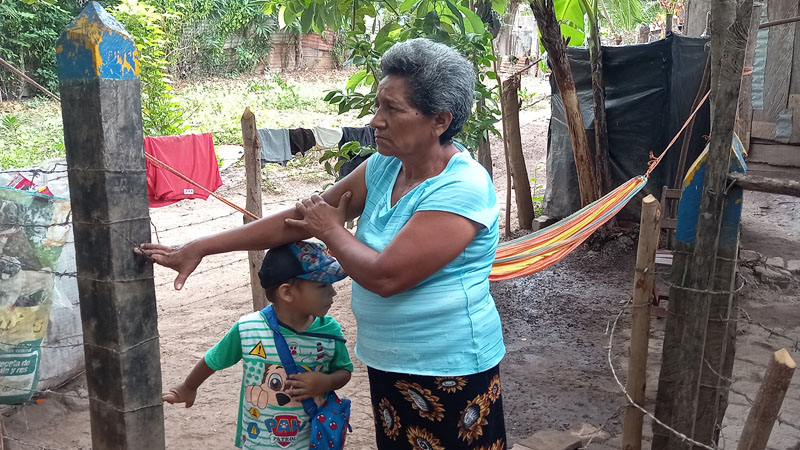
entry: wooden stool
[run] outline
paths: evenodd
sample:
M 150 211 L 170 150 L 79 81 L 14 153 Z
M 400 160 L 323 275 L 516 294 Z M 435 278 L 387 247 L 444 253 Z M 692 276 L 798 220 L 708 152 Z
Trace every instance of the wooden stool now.
M 666 248 L 670 250 L 674 248 L 675 240 L 675 231 L 677 227 L 677 207 L 682 195 L 682 189 L 671 189 L 663 185 L 661 197 L 661 211 L 660 228 L 667 230 Z

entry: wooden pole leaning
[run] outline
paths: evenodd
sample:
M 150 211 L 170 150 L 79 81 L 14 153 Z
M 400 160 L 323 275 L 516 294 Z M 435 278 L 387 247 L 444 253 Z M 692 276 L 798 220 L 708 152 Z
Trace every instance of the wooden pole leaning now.
M 640 230 L 635 271 L 628 373 L 626 390 L 636 404 L 643 406 L 645 402 L 645 393 L 650 321 L 650 300 L 653 290 L 656 250 L 658 246 L 660 222 L 660 205 L 654 196 L 649 195 L 642 200 Z M 642 450 L 643 413 L 632 405 L 628 405 L 624 415 L 622 446 L 624 450 Z
M 255 114 L 247 107 L 241 118 L 242 135 L 243 139 L 246 176 L 246 210 L 254 214 L 258 217 L 262 217 L 262 201 L 260 143 L 257 131 Z M 248 259 L 254 311 L 259 311 L 268 305 L 265 292 L 261 285 L 258 275 L 265 253 L 262 249 L 254 251 L 248 251 Z M 243 219 L 245 224 L 256 220 L 244 214 Z
M 775 422 L 778 417 L 782 403 L 794 373 L 796 365 L 786 349 L 781 349 L 774 353 L 749 413 L 736 450 L 765 450 L 768 440 Z
M 89 391 L 92 448 L 96 450 L 157 450 L 165 448 L 164 418 L 161 395 L 162 384 L 156 302 L 152 265 L 142 256 L 134 255 L 133 247 L 150 239 L 150 224 L 143 139 L 138 53 L 131 38 L 120 23 L 95 2 L 90 2 L 60 36 L 56 49 L 74 236 L 87 382 Z

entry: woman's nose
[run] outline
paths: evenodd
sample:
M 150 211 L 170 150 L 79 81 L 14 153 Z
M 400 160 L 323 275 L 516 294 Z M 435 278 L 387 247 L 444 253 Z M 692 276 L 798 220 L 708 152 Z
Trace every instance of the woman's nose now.
M 376 112 L 373 116 L 369 123 L 369 124 L 372 128 L 377 129 L 383 128 L 384 124 L 385 126 L 385 121 L 380 117 L 379 113 Z

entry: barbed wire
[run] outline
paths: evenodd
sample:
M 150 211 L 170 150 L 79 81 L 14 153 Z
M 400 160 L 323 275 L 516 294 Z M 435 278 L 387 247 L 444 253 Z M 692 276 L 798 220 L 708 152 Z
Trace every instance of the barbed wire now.
M 46 447 L 24 441 L 6 434 L 2 434 L 1 438 L 9 440 L 15 442 L 20 445 L 26 447 L 30 447 L 35 448 L 41 450 L 59 450 L 58 448 Z
M 753 320 L 747 311 L 740 307 L 737 307 L 737 309 L 744 317 L 744 322 L 750 324 L 757 326 L 768 332 L 770 336 L 775 336 L 783 338 L 791 342 L 792 344 L 792 349 L 795 351 L 800 351 L 800 338 L 795 338 L 787 335 L 781 332 L 779 332 L 764 325 L 757 321 Z
M 230 261 L 213 267 L 198 271 L 193 272 L 192 275 L 193 276 L 199 275 L 210 271 L 226 267 L 230 265 L 245 261 L 248 261 L 248 257 L 245 257 L 234 261 Z M 163 282 L 155 285 L 156 288 L 166 286 L 174 283 L 171 281 Z
M 656 423 L 669 432 L 680 438 L 682 442 L 687 442 L 693 445 L 709 450 L 719 450 L 719 447 L 714 447 L 695 441 L 684 434 L 671 428 L 633 400 L 627 390 L 622 384 L 618 377 L 612 361 L 613 340 L 615 329 L 620 318 L 625 311 L 624 306 L 619 312 L 611 325 L 609 333 L 609 342 L 607 348 L 607 360 L 614 379 L 620 389 L 627 399 L 628 403 L 647 416 Z

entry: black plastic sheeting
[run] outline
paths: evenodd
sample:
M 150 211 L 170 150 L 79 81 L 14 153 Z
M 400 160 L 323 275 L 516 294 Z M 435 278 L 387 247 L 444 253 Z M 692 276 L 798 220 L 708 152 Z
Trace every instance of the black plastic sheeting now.
M 707 39 L 672 35 L 664 39 L 650 43 L 625 46 L 603 47 L 603 76 L 605 87 L 612 188 L 647 171 L 650 152 L 659 155 L 688 117 L 701 81 L 707 55 L 705 47 Z M 544 198 L 546 214 L 557 218 L 565 217 L 581 208 L 580 197 L 571 141 L 566 123 L 562 99 L 552 75 L 550 81 L 553 94 L 551 103 L 552 113 L 548 136 L 547 171 L 547 185 Z M 588 49 L 572 47 L 567 51 L 576 85 L 589 145 L 593 154 L 594 142 L 594 122 Z M 681 136 L 652 174 L 646 187 L 621 213 L 622 217 L 630 219 L 638 218 L 642 198 L 651 193 L 659 200 L 663 185 L 673 187 L 682 141 Z M 710 127 L 708 100 L 696 116 L 686 164 L 687 168 L 703 150 Z

